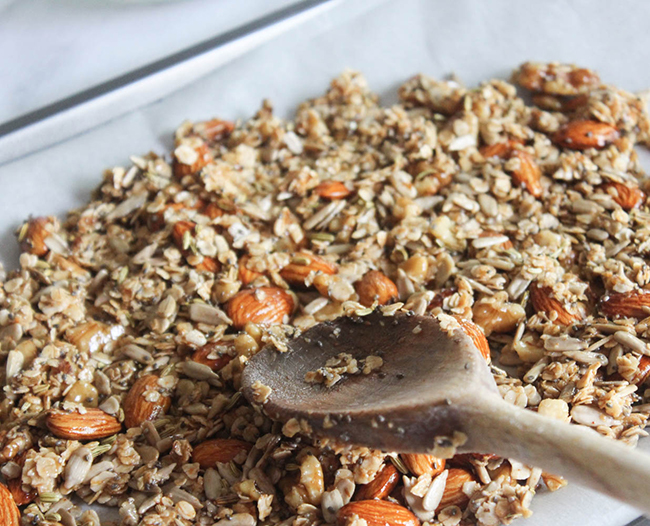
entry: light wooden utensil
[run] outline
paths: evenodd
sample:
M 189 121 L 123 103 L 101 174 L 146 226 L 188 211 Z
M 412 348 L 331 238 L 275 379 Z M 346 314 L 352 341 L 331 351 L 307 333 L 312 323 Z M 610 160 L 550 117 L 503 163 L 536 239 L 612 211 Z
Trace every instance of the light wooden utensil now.
M 509 404 L 500 397 L 490 369 L 468 335 L 458 329 L 449 335 L 434 317 L 399 314 L 390 318 L 377 312 L 361 318 L 343 318 L 315 326 L 291 341 L 286 353 L 267 347 L 249 360 L 242 377 L 244 395 L 253 401 L 253 383 L 259 382 L 272 390 L 263 407 L 270 417 L 284 421 L 293 417 L 310 425 L 315 434 L 387 451 L 430 454 L 437 446 L 446 446 L 454 435 L 467 439 L 456 451 L 492 453 L 539 467 L 619 499 L 650 514 L 650 457 L 585 427 L 567 424 Z M 383 368 L 368 375 L 351 375 L 330 388 L 304 381 L 305 374 L 324 366 L 326 361 L 342 352 L 348 353 L 358 360 L 375 354 L 383 358 Z

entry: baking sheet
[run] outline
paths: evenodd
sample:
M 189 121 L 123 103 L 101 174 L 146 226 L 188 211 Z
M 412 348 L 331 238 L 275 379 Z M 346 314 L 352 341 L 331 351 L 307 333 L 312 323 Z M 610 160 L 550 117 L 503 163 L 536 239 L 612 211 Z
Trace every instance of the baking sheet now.
M 0 0 L 0 70 L 4 79 L 0 86 L 0 122 L 7 121 L 159 59 L 292 4 L 301 0 L 188 0 L 184 1 L 153 0 Z M 39 81 L 42 71 L 47 71 L 47 82 Z
M 14 268 L 17 252 L 11 231 L 29 214 L 58 214 L 83 203 L 97 183 L 104 167 L 127 162 L 129 154 L 149 151 L 169 152 L 172 130 L 185 118 L 199 119 L 215 116 L 233 119 L 252 115 L 264 97 L 272 98 L 278 113 L 285 116 L 303 99 L 323 93 L 330 79 L 347 66 L 364 72 L 373 88 L 387 104 L 395 100 L 395 87 L 417 71 L 439 77 L 454 72 L 470 86 L 490 77 L 506 77 L 513 66 L 528 59 L 576 62 L 599 70 L 603 79 L 633 91 L 650 87 L 650 70 L 644 68 L 650 56 L 650 35 L 646 31 L 650 3 L 640 0 L 613 3 L 606 0 L 520 2 L 513 0 L 400 1 L 374 0 L 345 1 L 328 12 L 293 29 L 268 44 L 233 61 L 207 77 L 166 98 L 66 142 L 0 167 L 0 251 L 2 261 Z M 572 484 L 559 492 L 539 495 L 533 502 L 534 517 L 518 524 L 533 526 L 571 526 L 580 525 L 623 526 L 639 515 L 635 510 Z M 650 440 L 642 440 L 641 447 L 650 452 Z

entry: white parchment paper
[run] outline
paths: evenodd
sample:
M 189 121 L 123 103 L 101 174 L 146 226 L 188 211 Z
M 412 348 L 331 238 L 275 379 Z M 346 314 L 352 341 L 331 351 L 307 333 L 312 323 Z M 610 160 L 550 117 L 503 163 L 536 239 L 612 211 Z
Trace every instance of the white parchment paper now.
M 0 167 L 0 257 L 7 266 L 15 267 L 17 251 L 11 231 L 29 214 L 58 214 L 84 203 L 97 183 L 104 167 L 127 162 L 129 154 L 150 151 L 169 152 L 173 130 L 184 118 L 201 119 L 216 116 L 232 119 L 250 117 L 265 96 L 274 101 L 278 113 L 286 117 L 300 101 L 323 92 L 331 78 L 347 67 L 365 72 L 372 88 L 388 103 L 395 101 L 395 87 L 418 71 L 439 77 L 454 72 L 470 86 L 490 77 L 507 77 L 511 69 L 527 59 L 575 62 L 599 70 L 603 79 L 633 91 L 650 87 L 650 34 L 647 29 L 650 12 L 650 2 L 639 0 L 612 2 L 608 0 L 549 0 L 542 2 L 519 0 L 401 0 L 349 0 L 238 59 L 183 90 L 66 142 Z M 534 517 L 521 523 L 530 526 L 622 526 L 639 515 L 635 510 L 572 484 L 560 492 L 539 495 L 533 502 Z M 641 440 L 642 448 L 650 451 L 650 440 Z

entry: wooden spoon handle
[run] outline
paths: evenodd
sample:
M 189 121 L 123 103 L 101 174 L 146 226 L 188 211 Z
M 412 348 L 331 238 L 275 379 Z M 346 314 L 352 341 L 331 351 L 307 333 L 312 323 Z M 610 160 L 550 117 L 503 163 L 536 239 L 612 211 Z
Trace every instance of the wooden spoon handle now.
M 637 451 L 628 446 L 602 436 L 594 430 L 582 426 L 569 424 L 508 404 L 497 396 L 486 396 L 476 402 L 466 416 L 468 442 L 463 449 L 495 454 L 515 459 L 532 466 L 537 466 L 554 474 L 565 476 L 569 480 L 577 482 L 630 504 L 650 514 L 650 456 Z

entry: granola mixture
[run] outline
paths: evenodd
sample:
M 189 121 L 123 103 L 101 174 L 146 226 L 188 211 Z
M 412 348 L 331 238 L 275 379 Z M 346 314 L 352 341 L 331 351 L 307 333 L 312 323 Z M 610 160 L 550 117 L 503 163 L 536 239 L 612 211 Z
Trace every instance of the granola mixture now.
M 304 380 L 309 383 L 323 384 L 326 387 L 331 387 L 346 377 L 342 375 L 354 375 L 361 374 L 368 375 L 375 371 L 379 370 L 383 365 L 383 360 L 380 356 L 370 355 L 363 359 L 357 360 L 347 353 L 339 353 L 339 355 L 326 361 L 325 366 L 321 367 L 316 370 L 306 373 Z
M 250 121 L 236 124 L 218 119 L 181 125 L 172 157 L 133 157 L 131 166 L 109 169 L 90 203 L 61 222 L 54 217 L 29 219 L 17 234 L 23 249 L 19 269 L 2 276 L 0 287 L 0 347 L 5 385 L 0 402 L 0 470 L 22 512 L 22 525 L 98 526 L 97 512 L 77 509 L 78 500 L 117 508 L 123 526 L 383 525 L 388 516 L 401 524 L 496 525 L 527 515 L 533 494 L 565 485 L 560 477 L 484 452 L 445 459 L 353 448 L 336 450 L 307 436 L 300 427 L 273 422 L 252 407 L 238 391 L 245 361 L 268 342 L 282 349 L 288 337 L 316 323 L 382 305 L 452 316 L 487 337 L 494 375 L 504 400 L 554 418 L 592 427 L 605 436 L 634 445 L 643 432 L 650 412 L 650 265 L 650 212 L 645 193 L 649 187 L 633 147 L 650 143 L 650 124 L 643 99 L 601 82 L 596 72 L 568 65 L 528 63 L 512 76 L 533 103 L 524 102 L 513 85 L 497 79 L 472 88 L 419 75 L 400 87 L 401 104 L 382 108 L 361 75 L 347 71 L 334 81 L 325 95 L 301 104 L 292 123 L 276 118 L 268 101 Z M 255 398 L 269 396 L 261 384 Z

